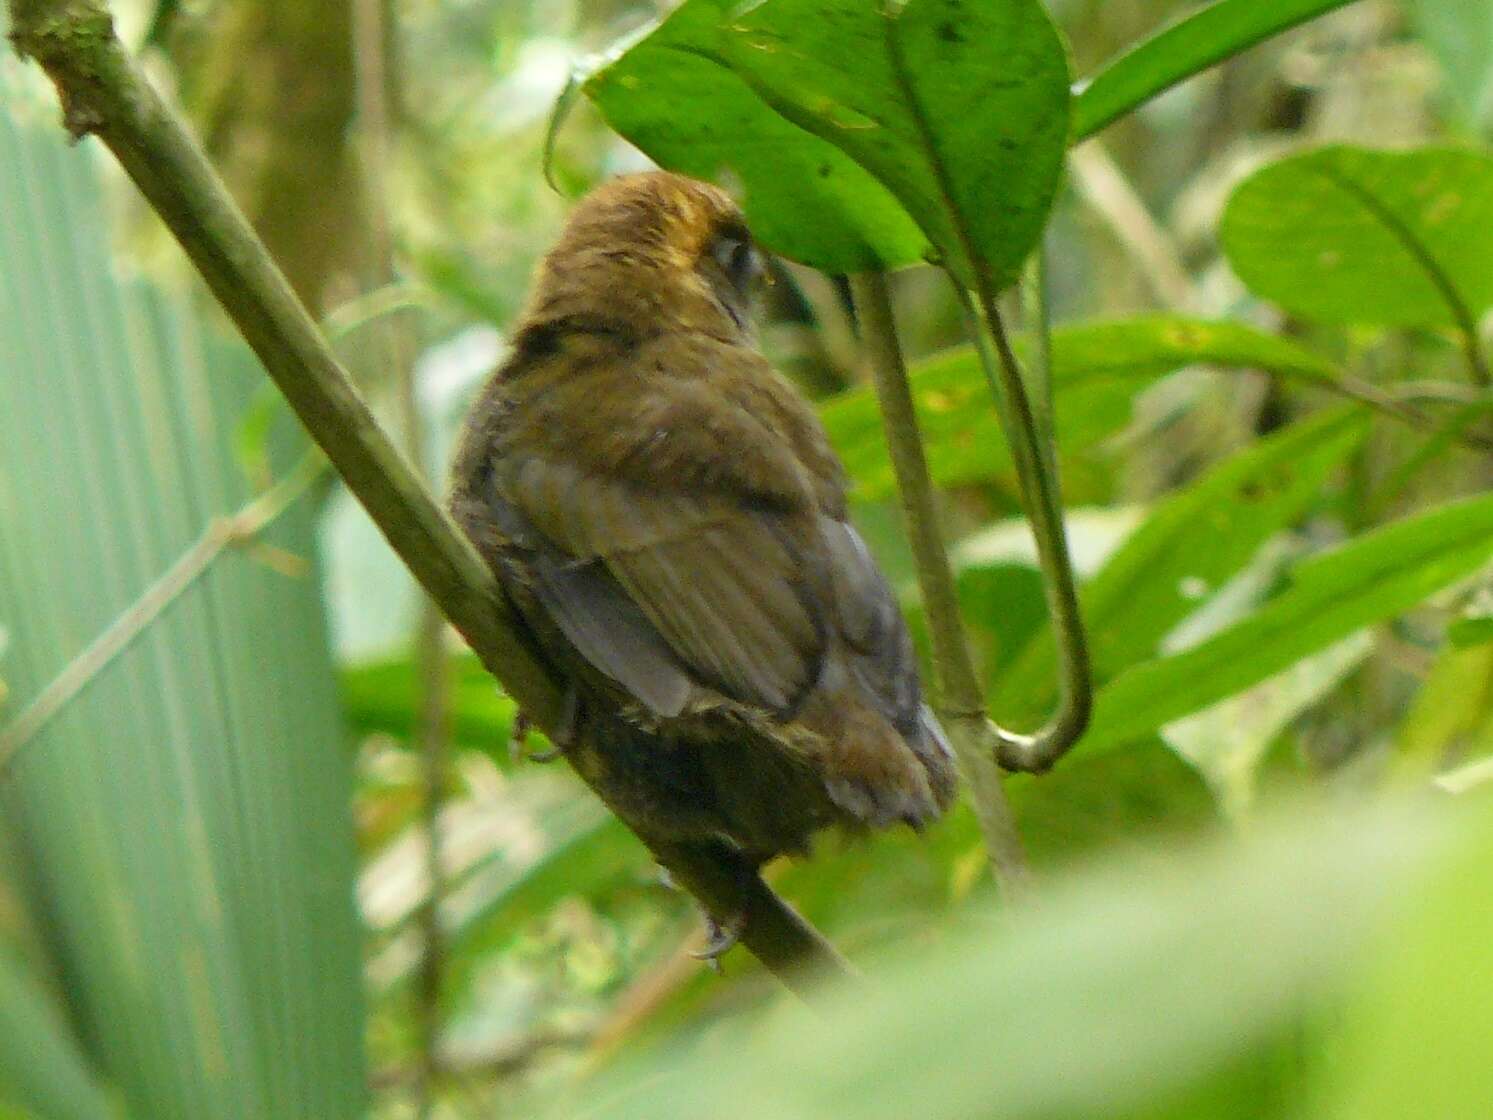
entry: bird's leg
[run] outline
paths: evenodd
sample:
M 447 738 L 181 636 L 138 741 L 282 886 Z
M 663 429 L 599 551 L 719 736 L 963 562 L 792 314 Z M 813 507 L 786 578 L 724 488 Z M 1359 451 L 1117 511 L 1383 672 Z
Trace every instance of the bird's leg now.
M 559 759 L 575 740 L 579 725 L 580 700 L 577 687 L 573 681 L 567 684 L 562 702 L 560 719 L 550 737 L 553 747 L 547 751 L 531 753 L 526 751 L 527 737 L 533 726 L 530 717 L 520 708 L 513 721 L 509 745 L 509 755 L 514 763 L 524 760 L 540 763 L 547 763 Z
M 721 957 L 738 943 L 745 930 L 747 921 L 744 910 L 722 920 L 708 913 L 704 914 L 706 943 L 700 950 L 691 952 L 691 956 L 706 963 L 718 975 L 722 972 Z
M 704 961 L 717 975 L 722 971 L 721 958 L 740 941 L 748 925 L 747 901 L 763 860 L 733 850 L 732 865 L 738 881 L 738 906 L 733 912 L 719 917 L 707 911 L 704 915 L 706 942 L 700 950 L 690 953 L 694 958 Z
M 701 906 L 706 936 L 703 947 L 689 955 L 706 962 L 717 974 L 721 971 L 720 958 L 739 942 L 749 927 L 751 899 L 755 889 L 760 889 L 758 870 L 767 857 L 745 852 L 733 845 L 722 842 L 712 842 L 705 846 L 712 857 L 708 862 L 720 870 L 722 879 L 710 884 L 707 894 L 714 899 L 713 910 Z M 652 840 L 648 842 L 659 864 L 661 882 L 671 889 L 681 889 L 668 868 L 671 852 L 685 846 L 672 841 Z

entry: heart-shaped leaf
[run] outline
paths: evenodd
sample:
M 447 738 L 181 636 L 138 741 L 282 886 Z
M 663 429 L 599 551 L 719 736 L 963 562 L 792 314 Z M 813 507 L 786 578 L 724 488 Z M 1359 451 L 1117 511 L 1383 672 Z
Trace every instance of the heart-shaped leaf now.
M 927 254 L 927 241 L 889 191 L 839 149 L 784 119 L 722 61 L 726 4 L 720 0 L 689 0 L 646 35 L 591 73 L 582 88 L 612 126 L 662 166 L 705 179 L 734 179 L 755 236 L 773 251 L 810 266 L 838 273 L 897 267 L 920 261 Z
M 1069 124 L 1069 69 L 1061 38 L 1039 0 L 992 0 L 976 5 L 960 0 L 912 0 L 894 7 L 862 0 L 765 0 L 730 20 L 722 41 L 728 63 L 782 115 L 838 147 L 887 186 L 917 222 L 947 267 L 967 286 L 1009 284 L 1039 237 L 1059 181 Z

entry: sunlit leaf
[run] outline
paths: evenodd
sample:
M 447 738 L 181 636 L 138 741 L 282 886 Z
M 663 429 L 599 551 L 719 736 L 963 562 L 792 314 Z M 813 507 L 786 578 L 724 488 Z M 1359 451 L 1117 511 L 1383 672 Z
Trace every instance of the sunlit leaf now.
M 711 1115 L 795 1120 L 850 1115 L 869 1120 L 1000 1116 L 1005 1120 L 1107 1120 L 1158 1116 L 1157 1109 L 1214 1074 L 1230 1077 L 1254 1047 L 1302 1025 L 1305 1009 L 1332 1007 L 1342 991 L 1346 969 L 1413 874 L 1425 874 L 1440 835 L 1423 820 L 1318 813 L 1289 827 L 1263 830 L 1251 842 L 1201 856 L 1169 848 L 1063 884 L 1035 905 L 967 932 L 925 938 L 872 965 L 874 979 L 820 1015 L 781 1017 L 770 1031 L 725 1028 L 704 1038 L 695 1024 L 665 1053 L 615 1071 L 587 1098 L 594 1115 L 608 1118 Z M 1228 1116 L 1270 1115 L 1259 1099 Z M 1302 1077 L 1299 1061 L 1275 1074 L 1292 1082 Z
M 1493 158 L 1473 150 L 1433 148 L 1391 153 L 1337 145 L 1308 152 L 1265 167 L 1236 187 L 1221 221 L 1220 237 L 1231 266 L 1251 290 L 1299 315 L 1324 321 L 1409 326 L 1461 326 L 1493 304 L 1493 162 Z
M 1428 672 L 1393 735 L 1399 769 L 1419 782 L 1448 763 L 1493 748 L 1493 644 L 1483 644 L 1462 648 L 1444 648 Z
M 1493 1063 L 1489 1063 L 1486 1042 L 1493 1034 L 1493 970 L 1488 967 L 1487 947 L 1493 943 L 1493 862 L 1487 857 L 1493 842 L 1493 817 L 1484 812 L 1481 828 L 1473 831 L 1455 857 L 1405 899 L 1402 918 L 1378 943 L 1375 967 L 1361 987 L 1362 997 L 1351 1009 L 1345 1044 L 1334 1052 L 1329 1091 L 1322 1094 L 1318 1116 L 1332 1120 L 1399 1120 L 1410 1115 L 1444 1120 L 1481 1120 L 1493 1113 Z

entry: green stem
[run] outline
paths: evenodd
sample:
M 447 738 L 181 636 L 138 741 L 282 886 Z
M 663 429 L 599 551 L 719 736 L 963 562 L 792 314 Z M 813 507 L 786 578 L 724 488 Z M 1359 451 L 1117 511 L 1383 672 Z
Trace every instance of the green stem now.
M 35 59 L 58 87 L 66 126 L 74 135 L 97 134 L 164 221 L 312 436 L 398 554 L 485 665 L 542 730 L 556 730 L 563 713 L 562 686 L 534 655 L 503 603 L 494 574 L 428 491 L 372 415 L 306 310 L 247 222 L 190 132 L 138 71 L 117 40 L 107 8 L 100 0 L 11 0 L 12 39 L 21 54 Z M 712 914 L 740 913 L 745 890 L 752 917 L 742 935 L 742 943 L 781 979 L 803 992 L 805 974 L 851 975 L 843 960 L 821 935 L 754 876 L 744 884 L 739 871 L 697 851 L 657 853 L 678 881 Z
M 1045 343 L 1039 340 L 1033 349 L 1036 357 L 1033 376 L 1039 407 L 1034 408 L 990 286 L 983 281 L 973 297 L 960 287 L 982 368 L 991 386 L 1016 468 L 1023 502 L 1034 535 L 1060 661 L 1061 693 L 1058 708 L 1047 724 L 1032 735 L 1020 734 L 996 727 L 1000 738 L 998 760 L 1005 769 L 1040 773 L 1050 768 L 1080 738 L 1088 724 L 1092 706 L 1092 682 L 1086 641 L 1063 523 L 1056 459 L 1051 437 L 1050 370 Z M 1034 293 L 1034 328 L 1037 335 L 1047 335 L 1046 288 L 1039 282 Z
M 938 521 L 935 498 L 895 324 L 885 274 L 875 271 L 851 277 L 852 291 L 871 368 L 930 632 L 940 692 L 939 712 L 970 786 L 992 868 L 1003 889 L 1018 893 L 1030 876 L 1027 863 L 995 761 L 1000 738 L 986 715 L 984 697 L 960 614 L 954 577 Z

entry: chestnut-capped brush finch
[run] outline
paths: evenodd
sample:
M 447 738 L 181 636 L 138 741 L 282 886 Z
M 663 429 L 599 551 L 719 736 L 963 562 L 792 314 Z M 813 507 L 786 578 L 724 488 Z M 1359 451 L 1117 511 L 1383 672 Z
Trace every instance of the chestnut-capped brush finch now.
M 949 805 L 956 782 L 945 735 L 922 700 L 913 648 L 892 592 L 847 516 L 844 473 L 813 410 L 758 352 L 749 318 L 749 295 L 761 265 L 739 209 L 724 191 L 675 174 L 654 172 L 611 179 L 582 200 L 536 274 L 509 356 L 470 409 L 455 461 L 451 511 L 498 576 L 537 650 L 570 689 L 573 718 L 561 745 L 573 763 L 645 840 L 722 847 L 751 869 L 775 854 L 804 852 L 816 829 L 925 825 Z

